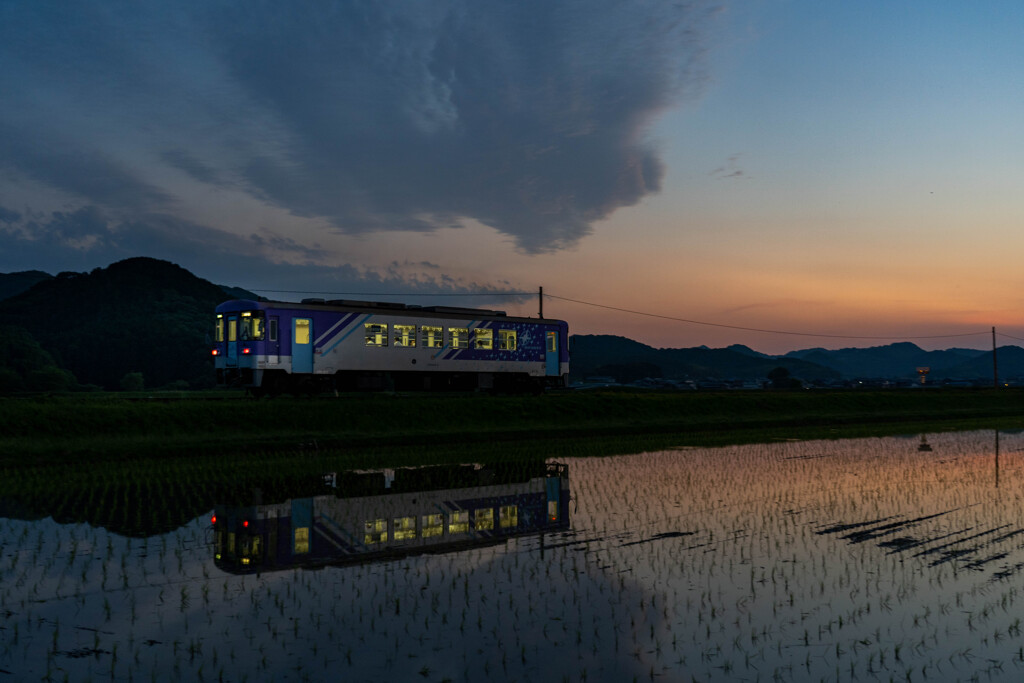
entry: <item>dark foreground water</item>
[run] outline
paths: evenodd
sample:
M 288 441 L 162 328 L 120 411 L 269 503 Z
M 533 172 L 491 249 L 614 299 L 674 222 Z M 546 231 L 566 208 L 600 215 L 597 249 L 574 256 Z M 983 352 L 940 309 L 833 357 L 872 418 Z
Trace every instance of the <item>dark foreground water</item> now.
M 436 554 L 409 555 L 389 541 L 402 532 L 399 496 L 375 514 L 368 499 L 346 501 L 350 514 L 386 522 L 345 531 L 341 508 L 276 501 L 232 514 L 232 524 L 272 517 L 280 537 L 262 536 L 263 547 L 242 549 L 243 531 L 215 534 L 209 514 L 171 533 L 132 540 L 89 525 L 59 525 L 51 520 L 0 519 L 0 611 L 3 615 L 0 680 L 343 680 L 460 681 L 899 680 L 1016 680 L 1024 675 L 1024 601 L 1024 435 L 976 432 L 882 439 L 780 443 L 712 449 L 684 449 L 632 456 L 569 460 L 566 488 L 546 496 L 570 495 L 554 526 L 530 518 L 529 488 L 474 490 L 474 500 L 494 494 L 494 528 L 474 511 L 466 528 L 452 511 L 484 504 L 450 504 L 457 494 L 400 494 L 442 510 L 442 531 L 431 537 L 433 520 L 418 516 L 405 535 L 425 548 L 439 539 L 457 543 Z M 299 549 L 317 568 L 297 567 L 273 548 Z M 341 561 L 357 563 L 333 567 L 324 551 L 329 545 Z M 499 538 L 503 514 L 509 525 L 510 538 Z

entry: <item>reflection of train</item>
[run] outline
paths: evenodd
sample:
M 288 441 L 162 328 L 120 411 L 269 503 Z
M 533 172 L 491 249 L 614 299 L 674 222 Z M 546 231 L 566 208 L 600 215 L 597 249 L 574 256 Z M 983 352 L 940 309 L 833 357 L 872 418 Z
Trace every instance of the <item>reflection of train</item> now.
M 511 317 L 500 311 L 446 307 L 418 307 L 394 303 L 306 300 L 302 304 L 244 300 L 227 301 L 216 308 L 214 354 L 217 381 L 220 385 L 246 387 L 258 394 L 332 389 L 474 389 L 525 390 L 566 385 L 568 374 L 567 323 L 558 320 Z
M 500 542 L 510 537 L 569 528 L 568 467 L 563 464 L 542 464 L 514 475 L 493 467 L 471 466 L 408 468 L 367 473 L 348 473 L 328 476 L 333 493 L 272 504 L 245 506 L 217 506 L 213 519 L 215 562 L 221 569 L 237 574 L 300 566 L 307 567 L 364 562 L 427 552 L 439 552 Z

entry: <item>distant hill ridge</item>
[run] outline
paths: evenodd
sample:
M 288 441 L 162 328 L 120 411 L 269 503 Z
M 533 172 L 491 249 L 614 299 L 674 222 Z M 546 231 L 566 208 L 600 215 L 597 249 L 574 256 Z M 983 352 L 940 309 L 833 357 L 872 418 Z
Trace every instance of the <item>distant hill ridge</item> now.
M 594 375 L 627 377 L 631 375 L 630 368 L 645 368 L 658 374 L 647 376 L 680 379 L 716 378 L 721 379 L 764 379 L 774 368 L 783 367 L 793 376 L 807 381 L 845 379 L 916 379 L 918 367 L 930 367 L 930 377 L 972 380 L 992 378 L 993 370 L 992 351 L 955 348 L 940 351 L 926 351 L 908 341 L 882 346 L 833 350 L 812 348 L 775 356 L 757 352 L 743 345 L 733 345 L 723 349 L 710 349 L 704 346 L 684 349 L 656 349 L 623 337 L 608 335 L 573 335 L 572 367 L 575 380 Z M 1000 378 L 1024 377 L 1024 350 L 1016 346 L 1005 346 L 997 349 Z
M 0 326 L 23 329 L 29 336 L 11 331 L 9 345 L 0 348 L 0 369 L 10 371 L 18 353 L 35 358 L 32 372 L 41 373 L 48 362 L 73 373 L 79 382 L 116 389 L 127 373 L 142 372 L 147 386 L 158 387 L 174 383 L 197 387 L 212 385 L 213 375 L 208 339 L 213 309 L 226 298 L 259 298 L 253 292 L 213 284 L 168 261 L 139 256 L 85 273 L 63 272 L 54 276 L 38 271 L 0 274 Z M 779 367 L 806 381 L 869 378 L 914 379 L 917 367 L 930 366 L 932 378 L 984 379 L 992 377 L 992 352 L 957 348 L 927 352 L 909 341 L 866 348 L 825 349 L 809 348 L 777 356 L 764 354 L 738 343 L 725 348 L 654 348 L 621 335 L 575 335 L 572 340 L 572 379 L 605 374 L 626 382 L 650 376 L 678 379 L 708 378 L 762 380 Z M 1024 377 L 1024 348 L 1009 346 L 997 350 L 1001 378 Z M 18 371 L 24 376 L 30 371 L 23 362 Z

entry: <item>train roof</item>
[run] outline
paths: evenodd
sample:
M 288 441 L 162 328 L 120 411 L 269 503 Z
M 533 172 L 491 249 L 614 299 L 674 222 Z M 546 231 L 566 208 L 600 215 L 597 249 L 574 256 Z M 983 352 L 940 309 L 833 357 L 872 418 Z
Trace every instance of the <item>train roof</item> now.
M 229 311 L 251 309 L 290 309 L 297 310 L 340 309 L 348 311 L 370 312 L 386 314 L 411 315 L 419 315 L 424 314 L 428 317 L 454 317 L 501 318 L 513 321 L 547 322 L 554 323 L 563 322 L 555 319 L 508 316 L 505 311 L 490 309 L 450 306 L 423 306 L 394 302 L 363 301 L 359 300 L 306 298 L 299 303 L 267 300 L 259 301 L 240 299 L 226 301 L 215 307 L 218 313 Z

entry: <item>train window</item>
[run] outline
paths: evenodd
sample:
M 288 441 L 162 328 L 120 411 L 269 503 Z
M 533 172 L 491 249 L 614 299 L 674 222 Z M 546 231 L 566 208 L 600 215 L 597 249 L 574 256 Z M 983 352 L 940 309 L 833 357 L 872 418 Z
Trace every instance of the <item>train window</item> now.
M 498 330 L 498 346 L 499 350 L 510 351 L 516 350 L 517 344 L 517 334 L 515 330 Z
M 264 337 L 264 326 L 262 316 L 258 311 L 254 313 L 246 311 L 242 313 L 241 326 L 241 340 L 251 340 L 262 341 Z
M 382 347 L 387 346 L 388 340 L 388 328 L 387 324 L 366 323 L 365 329 L 366 346 L 375 346 Z
M 493 348 L 493 330 L 489 329 L 476 329 L 474 332 L 474 349 L 489 350 Z
M 558 501 L 554 500 L 550 500 L 548 503 L 548 516 L 550 521 L 558 521 Z
M 439 348 L 443 345 L 442 332 L 442 328 L 434 326 L 420 326 L 421 341 L 422 347 L 433 348 Z
M 394 332 L 394 347 L 416 347 L 415 325 L 396 324 L 393 326 Z
M 492 530 L 494 527 L 494 510 L 491 508 L 483 508 L 481 509 L 476 509 L 474 515 L 474 527 L 478 530 Z
M 413 515 L 408 517 L 399 517 L 394 519 L 394 531 L 393 536 L 394 540 L 401 540 L 414 539 L 416 536 L 416 519 Z
M 278 341 L 278 319 L 272 319 L 269 323 L 268 333 L 269 341 Z
M 223 342 L 225 339 L 225 329 L 223 316 L 221 314 L 217 314 L 217 317 L 215 325 L 215 342 Z
M 366 521 L 364 525 L 364 543 L 368 545 L 382 542 L 387 540 L 387 518 L 381 518 L 372 520 Z
M 294 554 L 301 554 L 308 553 L 310 549 L 309 527 L 299 527 L 294 530 Z
M 463 533 L 467 533 L 469 529 L 469 515 L 468 511 L 453 511 L 450 516 L 448 529 L 450 534 Z
M 469 330 L 466 328 L 455 328 L 453 327 L 448 329 L 450 345 L 452 349 L 465 349 L 469 348 Z
M 517 506 L 515 505 L 500 506 L 499 516 L 500 526 L 503 528 L 515 528 L 518 524 Z
M 237 320 L 233 318 L 229 318 L 228 323 L 227 334 L 227 338 L 228 342 L 235 342 L 237 339 Z
M 554 352 L 558 350 L 557 345 L 557 332 L 547 332 L 546 334 L 547 352 Z
M 439 536 L 443 534 L 443 515 L 439 513 L 433 514 L 422 515 L 421 523 L 422 525 L 422 537 L 426 538 L 429 537 Z

